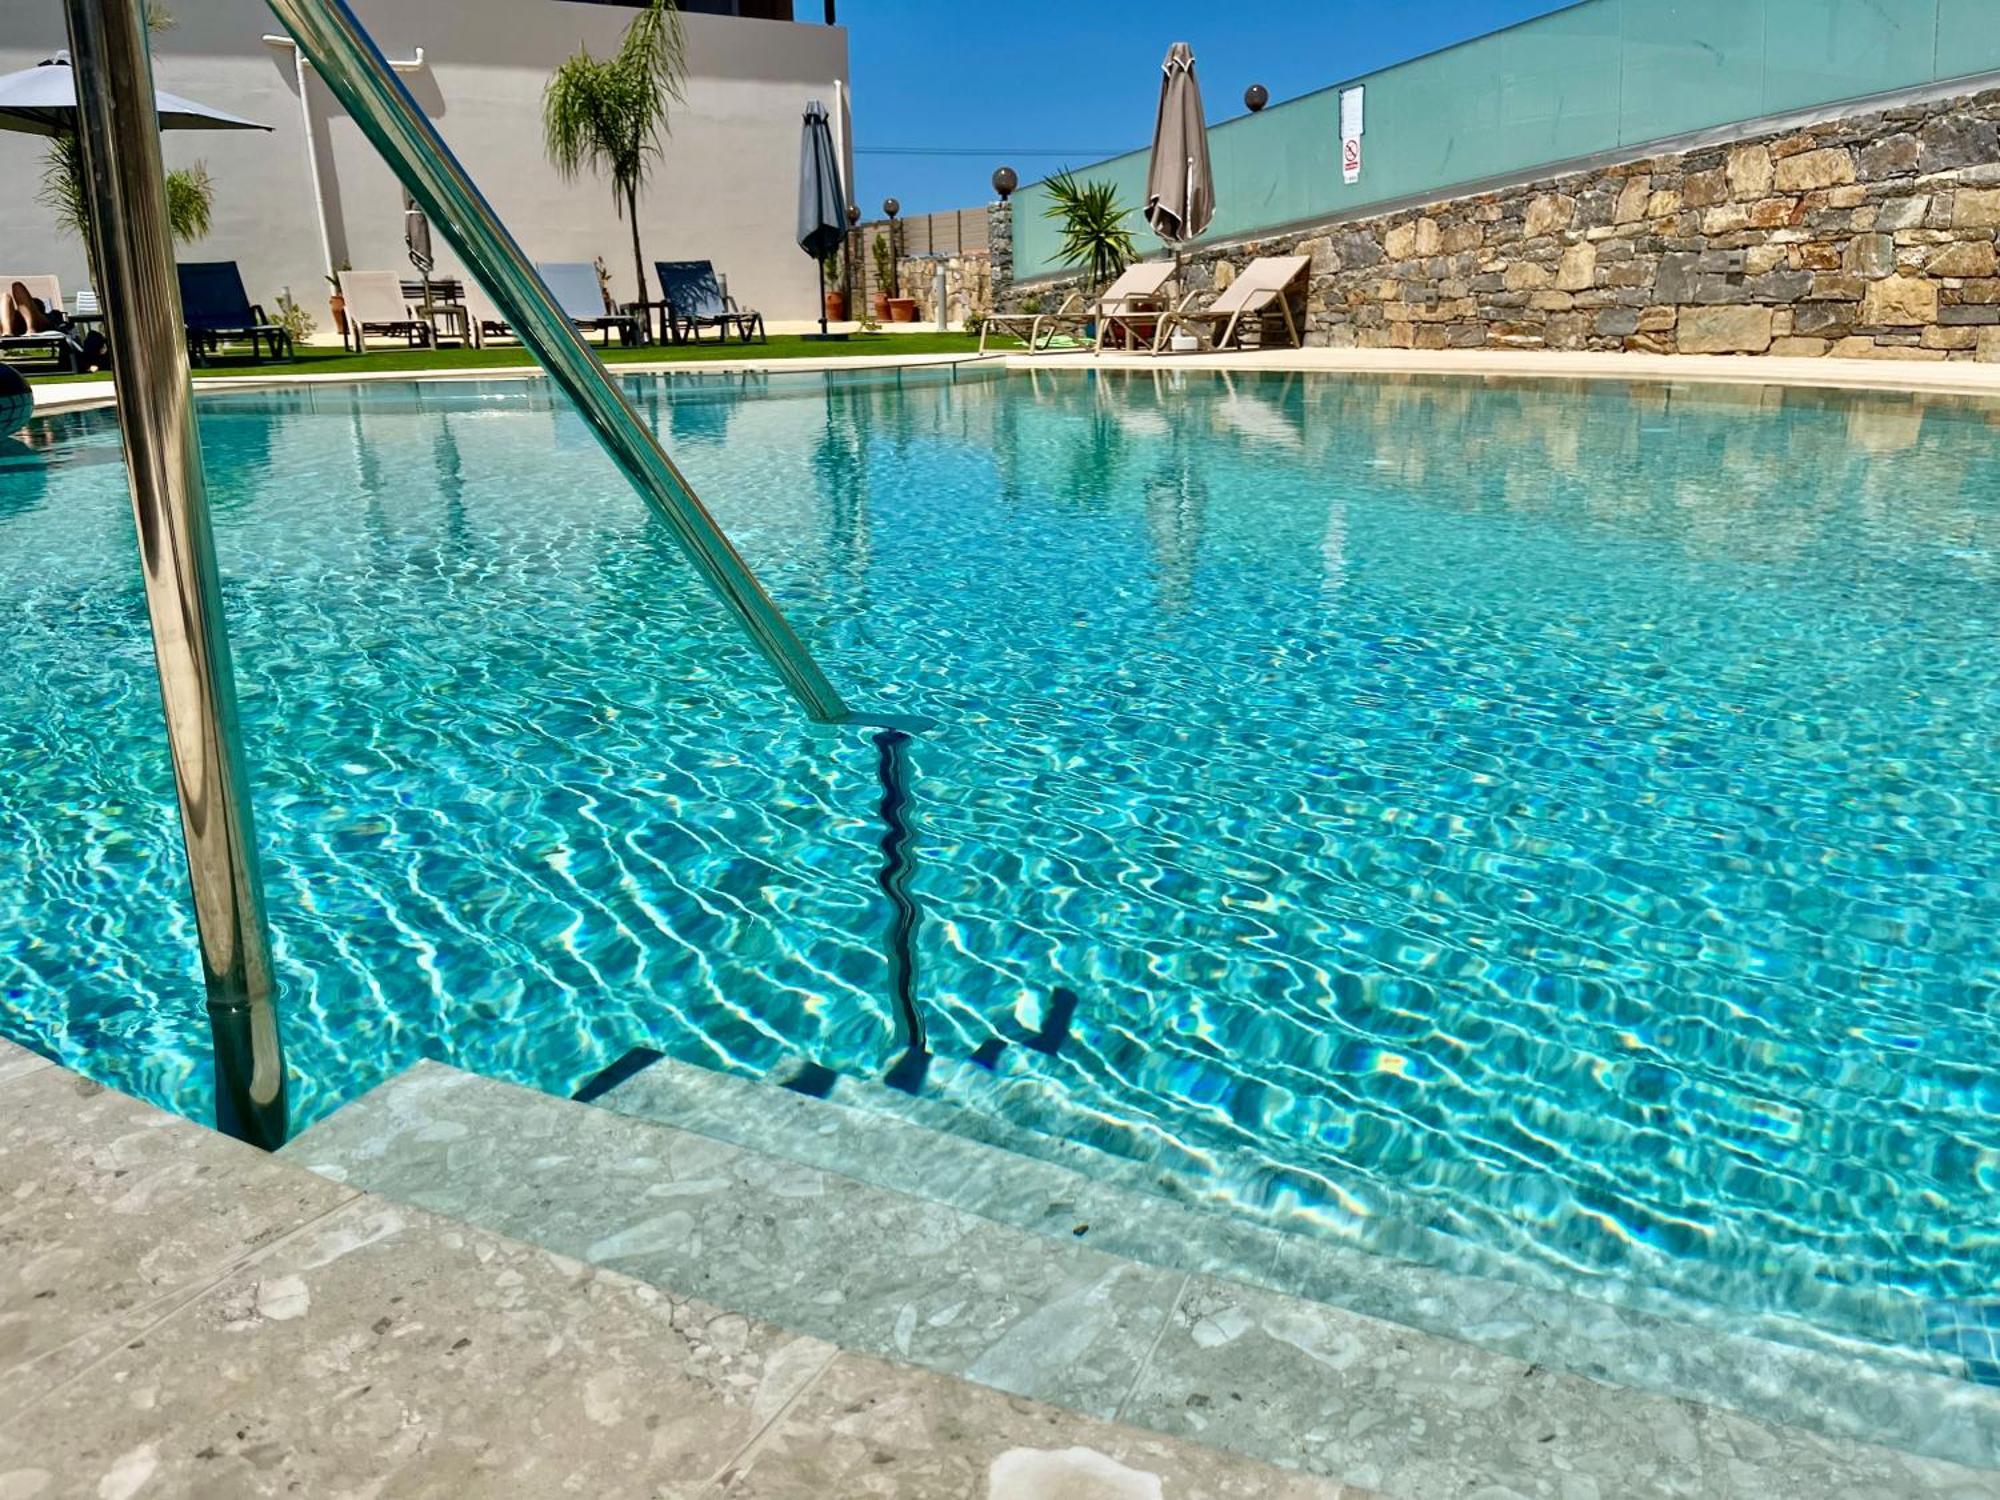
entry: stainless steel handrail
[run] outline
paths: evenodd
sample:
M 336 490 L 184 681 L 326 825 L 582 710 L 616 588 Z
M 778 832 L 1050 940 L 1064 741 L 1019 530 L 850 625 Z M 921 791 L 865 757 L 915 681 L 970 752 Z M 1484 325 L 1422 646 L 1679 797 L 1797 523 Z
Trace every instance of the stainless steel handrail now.
M 276 1015 L 271 949 L 196 425 L 168 222 L 143 0 L 65 0 L 97 282 L 106 321 L 148 606 L 194 902 L 217 1071 L 217 1127 L 270 1150 L 284 1142 L 287 1086 Z
M 270 8 L 375 147 L 496 302 L 523 343 L 572 399 L 598 438 L 645 500 L 667 522 L 680 546 L 815 722 L 844 723 L 851 717 L 840 695 L 651 432 L 548 293 L 538 274 L 343 0 L 267 0 Z

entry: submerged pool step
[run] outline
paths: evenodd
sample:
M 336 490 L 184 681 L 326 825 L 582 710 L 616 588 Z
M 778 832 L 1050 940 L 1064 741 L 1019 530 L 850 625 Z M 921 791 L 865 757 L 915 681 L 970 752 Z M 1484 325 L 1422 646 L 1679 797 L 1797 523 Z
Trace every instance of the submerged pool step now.
M 1606 1385 L 1551 1366 L 1276 1290 L 1256 1265 L 1261 1229 L 1219 1240 L 1155 1200 L 916 1125 L 667 1060 L 651 1066 L 586 1105 L 425 1063 L 340 1110 L 286 1147 L 284 1154 L 326 1175 L 831 1342 L 1404 1497 L 1470 1493 L 1494 1484 L 1521 1495 L 1979 1495 L 2000 1476 L 1878 1445 L 1908 1413 L 1881 1393 L 1868 1443 L 1827 1436 L 1651 1391 Z M 1437 1316 L 1490 1343 L 1546 1317 L 1565 1321 L 1556 1334 L 1604 1347 L 1633 1336 L 1626 1315 L 1548 1303 L 1513 1287 L 1463 1287 Z M 1952 1406 L 1953 1381 L 1927 1390 L 1927 1449 L 1978 1445 L 1990 1430 Z M 931 1185 L 907 1192 L 826 1165 L 836 1148 L 869 1158 L 876 1178 L 900 1161 Z M 1181 1235 L 1197 1236 L 1214 1271 L 1179 1270 Z M 1824 1370 L 1765 1365 L 1766 1383 L 1814 1381 Z M 1350 1273 L 1364 1280 L 1411 1272 L 1357 1255 Z M 754 1118 L 761 1146 L 732 1139 Z M 624 1113 L 613 1105 L 669 1112 L 667 1120 Z
M 1009 1048 L 994 1067 L 940 1056 L 927 1059 L 919 1089 L 832 1070 L 800 1057 L 778 1065 L 765 1078 L 862 1113 L 895 1119 L 1068 1169 L 1096 1187 L 1117 1187 L 1142 1196 L 1159 1213 L 1161 1201 L 1198 1214 L 1207 1226 L 1187 1242 L 1207 1246 L 1219 1232 L 1214 1225 L 1258 1227 L 1283 1247 L 1290 1278 L 1343 1287 L 1351 1260 L 1409 1263 L 1449 1282 L 1502 1281 L 1595 1306 L 1608 1303 L 1676 1331 L 1693 1325 L 1707 1331 L 1833 1355 L 1842 1365 L 1864 1358 L 1897 1375 L 1933 1373 L 1961 1380 L 1974 1373 L 1959 1348 L 1926 1335 L 1923 1307 L 1915 1300 L 1857 1286 L 1824 1289 L 1830 1325 L 1900 1327 L 1904 1337 L 1888 1345 L 1849 1336 L 1787 1314 L 1691 1303 L 1632 1276 L 1601 1278 L 1582 1291 L 1541 1263 L 1481 1251 L 1464 1238 L 1426 1227 L 1422 1203 L 1390 1204 L 1385 1212 L 1351 1211 L 1338 1185 L 1291 1171 L 1247 1150 L 1195 1148 L 1150 1126 L 1085 1117 L 1087 1140 L 1067 1134 L 1077 1123 L 1049 1057 Z M 634 1077 L 624 1099 L 641 1098 L 677 1075 L 670 1068 Z M 756 1086 L 763 1081 L 682 1061 L 675 1066 Z M 1405 1308 L 1369 1305 L 1360 1310 L 1426 1326 Z M 905 1173 L 889 1185 L 925 1192 L 928 1184 Z M 865 1174 L 875 1168 L 859 1153 L 854 1167 Z
M 1728 1407 L 1770 1420 L 2000 1466 L 2000 1395 L 1968 1385 L 1943 1356 L 1934 1370 L 1885 1366 L 1846 1353 L 1687 1323 L 1558 1289 L 1538 1288 L 1378 1256 L 1347 1245 L 1215 1211 L 1171 1172 L 1034 1132 L 958 1102 L 949 1093 L 960 1065 L 943 1064 L 930 1091 L 914 1096 L 888 1085 L 812 1066 L 806 1091 L 662 1057 L 597 1097 L 596 1106 L 676 1126 L 1043 1235 L 1171 1271 L 1224 1277 L 1589 1378 Z

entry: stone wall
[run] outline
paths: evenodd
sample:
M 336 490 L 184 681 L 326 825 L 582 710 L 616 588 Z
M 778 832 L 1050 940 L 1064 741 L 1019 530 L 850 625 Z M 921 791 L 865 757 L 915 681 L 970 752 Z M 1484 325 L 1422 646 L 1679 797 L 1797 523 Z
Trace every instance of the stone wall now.
M 991 260 L 987 251 L 969 251 L 963 254 L 944 257 L 948 326 L 961 327 L 971 315 L 988 312 L 992 306 Z M 927 257 L 904 257 L 897 262 L 898 282 L 904 294 L 918 302 L 920 322 L 937 323 L 935 275 L 938 260 Z
M 1218 287 L 1255 254 L 1304 253 L 1313 256 L 1308 344 L 1415 348 L 1486 347 L 2000 361 L 2000 91 L 1829 120 L 1800 130 L 1630 162 L 1385 216 L 1350 221 L 1195 253 L 1183 273 L 1188 288 Z M 1054 306 L 1069 286 L 1047 281 L 1004 290 L 1009 307 L 1035 296 Z
M 1014 267 L 1011 199 L 1001 199 L 990 205 L 988 213 L 989 292 L 987 311 L 998 305 L 1008 294 L 1013 278 Z

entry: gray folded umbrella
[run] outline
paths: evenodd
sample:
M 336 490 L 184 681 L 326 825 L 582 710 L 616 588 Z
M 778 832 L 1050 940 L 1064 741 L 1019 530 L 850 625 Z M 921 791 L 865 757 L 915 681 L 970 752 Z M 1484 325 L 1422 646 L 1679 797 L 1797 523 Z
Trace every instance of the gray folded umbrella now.
M 0 130 L 52 136 L 75 133 L 77 109 L 74 76 L 67 53 L 60 52 L 36 66 L 0 77 Z M 160 129 L 193 130 L 270 129 L 260 124 L 163 91 L 155 90 Z
M 406 187 L 403 194 L 406 246 L 410 263 L 427 279 L 435 264 L 430 228 L 426 214 L 415 202 L 413 196 Z
M 1161 239 L 1176 245 L 1196 238 L 1210 226 L 1215 204 L 1204 113 L 1191 47 L 1179 41 L 1172 46 L 1163 64 L 1163 78 L 1148 178 L 1145 218 Z
M 797 228 L 797 244 L 821 266 L 823 294 L 824 262 L 839 249 L 847 234 L 846 200 L 833 147 L 827 110 L 817 99 L 806 106 L 803 121 Z M 827 330 L 822 294 L 820 323 L 822 336 Z

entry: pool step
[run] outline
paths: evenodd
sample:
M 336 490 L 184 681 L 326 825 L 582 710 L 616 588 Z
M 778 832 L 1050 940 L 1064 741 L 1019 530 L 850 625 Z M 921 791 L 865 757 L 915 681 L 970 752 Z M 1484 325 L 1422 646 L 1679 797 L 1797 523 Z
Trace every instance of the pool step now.
M 1824 1347 L 1691 1323 L 1555 1288 L 1531 1286 L 1378 1255 L 1327 1238 L 1223 1211 L 1180 1171 L 1044 1134 L 1000 1115 L 1008 1078 L 977 1066 L 934 1058 L 919 1093 L 795 1060 L 763 1080 L 659 1056 L 595 1098 L 599 1107 L 689 1129 L 1051 1237 L 1069 1237 L 1104 1252 L 1172 1271 L 1225 1277 L 1588 1378 L 1727 1407 L 1772 1421 L 2000 1466 L 2000 1393 L 1966 1387 L 1962 1361 L 1940 1353 L 1927 1368 L 1914 1357 L 1902 1366 L 1862 1358 L 1830 1339 Z
M 1114 1186 L 1145 1198 L 1202 1215 L 1208 1230 L 1186 1236 L 1186 1243 L 1205 1243 L 1247 1224 L 1269 1231 L 1260 1242 L 1286 1247 L 1286 1275 L 1344 1288 L 1352 1266 L 1404 1262 L 1417 1282 L 1439 1274 L 1448 1285 L 1498 1280 L 1594 1307 L 1610 1303 L 1665 1330 L 1672 1345 L 1694 1327 L 1832 1355 L 1843 1366 L 1865 1359 L 1895 1375 L 1934 1374 L 1962 1380 L 1972 1373 L 1963 1350 L 1927 1335 L 1925 1308 L 1915 1299 L 1859 1287 L 1828 1287 L 1821 1293 L 1828 1325 L 1893 1328 L 1900 1336 L 1889 1345 L 1851 1337 L 1785 1314 L 1731 1310 L 1687 1302 L 1630 1277 L 1602 1279 L 1583 1294 L 1542 1264 L 1480 1251 L 1463 1238 L 1429 1228 L 1422 1218 L 1432 1207 L 1420 1201 L 1377 1203 L 1372 1213 L 1350 1204 L 1338 1184 L 1240 1148 L 1191 1146 L 1150 1123 L 1082 1116 L 1088 1140 L 1067 1134 L 1078 1122 L 1055 1050 L 1000 1046 L 986 1064 L 939 1055 L 926 1059 L 918 1082 L 908 1067 L 891 1067 L 882 1078 L 837 1071 L 800 1056 L 786 1059 L 760 1078 L 679 1061 L 671 1068 L 651 1064 L 602 1094 L 605 1106 L 659 1119 L 691 1104 L 686 1069 L 756 1088 L 773 1081 L 859 1112 L 924 1126 L 937 1133 L 1067 1169 L 1096 1187 Z M 1412 1307 L 1369 1305 L 1358 1310 L 1426 1327 Z M 742 1129 L 743 1112 L 731 1105 L 709 1115 L 721 1130 Z M 924 1193 L 929 1184 L 906 1171 L 883 1185 Z M 674 1091 L 673 1103 L 657 1107 L 643 1102 L 662 1089 Z M 853 1153 L 854 1170 L 877 1171 L 863 1153 Z M 1593 1374 L 1597 1366 L 1587 1361 L 1569 1366 Z
M 1172 1206 L 987 1146 L 775 1087 L 663 1060 L 584 1105 L 424 1063 L 338 1112 L 286 1147 L 285 1154 L 329 1176 L 836 1343 L 1393 1494 L 1428 1496 L 1502 1484 L 1524 1495 L 1556 1493 L 1557 1474 L 1584 1475 L 1607 1494 L 1973 1494 L 1994 1475 L 1645 1391 L 1620 1387 L 1275 1288 L 1292 1276 L 1258 1266 L 1258 1227 L 1235 1239 L 1162 1211 Z M 1453 1289 L 1430 1316 L 1490 1345 L 1552 1318 L 1556 1337 L 1607 1350 L 1633 1336 L 1628 1316 L 1489 1283 Z M 1937 1380 L 1924 1390 L 1879 1391 L 1859 1430 L 1878 1442 L 1908 1422 L 1933 1456 L 1955 1448 L 1987 1469 L 2000 1468 L 1992 1424 L 1955 1394 L 1978 1388 Z M 876 1178 L 907 1162 L 929 1189 L 906 1192 L 827 1165 L 836 1146 L 868 1161 Z M 1414 1270 L 1355 1255 L 1351 1301 Z M 1770 1385 L 1823 1379 L 1820 1368 L 1763 1366 Z M 637 1105 L 640 1080 L 673 1123 L 603 1107 Z M 745 1119 L 758 1120 L 761 1146 L 732 1139 Z

